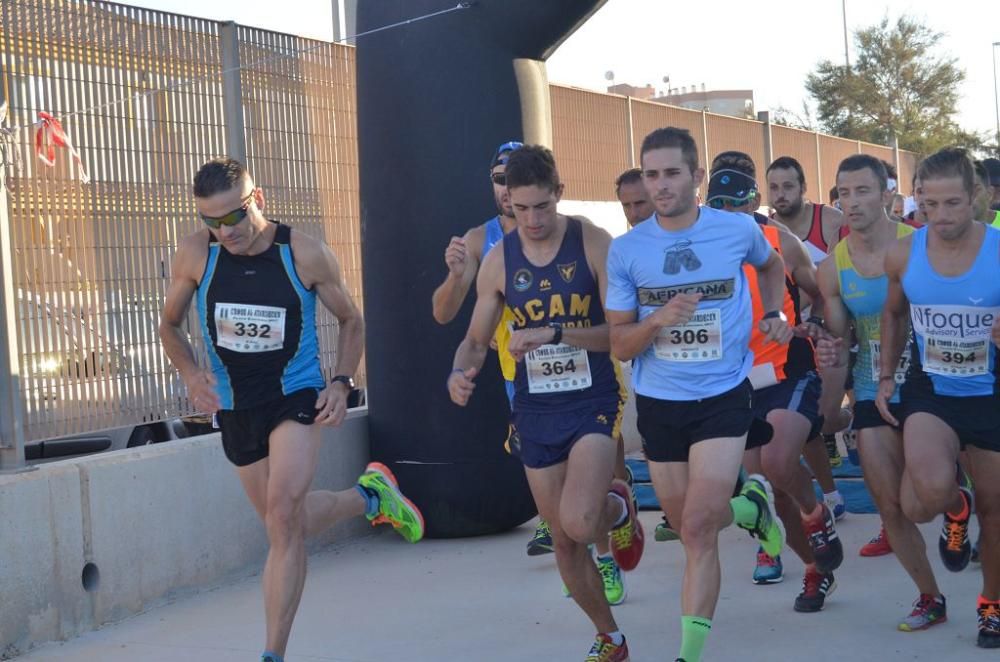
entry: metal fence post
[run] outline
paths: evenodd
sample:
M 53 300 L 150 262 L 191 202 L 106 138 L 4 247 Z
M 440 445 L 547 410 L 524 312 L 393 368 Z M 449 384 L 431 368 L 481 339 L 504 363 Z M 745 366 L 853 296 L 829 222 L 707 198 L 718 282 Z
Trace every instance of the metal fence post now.
M 238 26 L 233 20 L 221 23 L 220 44 L 223 74 L 223 109 L 225 121 L 226 149 L 229 157 L 234 159 L 247 166 L 247 156 L 243 110 L 243 100 L 241 78 Z
M 817 182 L 818 190 L 816 193 L 818 196 L 817 201 L 822 202 L 825 190 L 823 184 L 822 161 L 822 156 L 820 140 L 820 132 L 814 132 L 815 138 L 816 159 L 817 165 Z
M 24 434 L 20 385 L 17 310 L 17 290 L 14 279 L 12 237 L 7 203 L 6 178 L 7 165 L 3 162 L 0 166 L 0 474 L 25 470 Z
M 767 167 L 773 160 L 773 131 L 769 111 L 759 111 L 757 114 L 758 121 L 763 123 L 762 127 L 764 134 L 764 166 Z
M 628 166 L 631 169 L 636 167 L 634 139 L 634 127 L 633 120 L 632 97 L 627 95 L 626 100 L 626 131 Z
M 709 140 L 707 122 L 707 111 L 703 108 L 701 112 L 703 133 L 703 141 L 704 159 L 703 164 L 707 172 L 710 162 L 711 156 L 709 153 Z M 705 185 L 707 188 L 707 181 Z

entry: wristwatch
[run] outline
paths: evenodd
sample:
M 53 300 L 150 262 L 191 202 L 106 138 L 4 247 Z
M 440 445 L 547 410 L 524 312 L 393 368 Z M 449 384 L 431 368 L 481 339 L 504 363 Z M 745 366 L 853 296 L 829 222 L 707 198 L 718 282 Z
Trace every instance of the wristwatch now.
M 556 345 L 560 344 L 562 339 L 563 332 L 563 328 L 561 324 L 554 322 L 549 324 L 550 328 L 554 329 L 554 335 L 551 344 Z
M 787 318 L 783 312 L 776 310 L 766 312 L 763 316 L 761 320 L 775 319 L 779 319 L 782 321 L 787 321 Z
M 348 375 L 338 375 L 333 377 L 331 381 L 331 385 L 335 383 L 341 383 L 347 386 L 349 392 L 355 390 L 355 383 L 352 377 Z

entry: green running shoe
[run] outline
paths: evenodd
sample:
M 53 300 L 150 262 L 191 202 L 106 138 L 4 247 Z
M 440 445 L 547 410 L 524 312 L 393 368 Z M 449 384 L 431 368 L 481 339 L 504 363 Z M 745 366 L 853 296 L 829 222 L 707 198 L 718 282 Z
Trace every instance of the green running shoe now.
M 761 474 L 750 474 L 741 490 L 741 495 L 747 498 L 756 504 L 758 508 L 758 515 L 753 527 L 739 525 L 758 539 L 761 547 L 769 557 L 777 557 L 781 552 L 784 542 L 784 531 L 782 523 L 775 512 L 773 492 L 768 481 Z
M 423 537 L 425 528 L 423 516 L 417 507 L 407 498 L 400 491 L 395 477 L 389 468 L 379 462 L 372 462 L 367 467 L 365 472 L 358 480 L 358 484 L 367 491 L 376 495 L 379 501 L 378 513 L 366 516 L 374 525 L 389 523 L 407 542 L 416 543 Z
M 623 603 L 627 596 L 627 590 L 623 573 L 612 557 L 605 559 L 599 556 L 596 561 L 598 570 L 602 579 L 605 595 L 609 605 L 615 606 Z
M 662 520 L 655 528 L 654 533 L 654 539 L 659 542 L 679 540 L 680 538 L 678 533 L 670 524 L 665 514 L 663 515 Z
M 554 552 L 551 530 L 548 523 L 544 520 L 540 519 L 532 538 L 527 544 L 527 556 L 538 556 Z

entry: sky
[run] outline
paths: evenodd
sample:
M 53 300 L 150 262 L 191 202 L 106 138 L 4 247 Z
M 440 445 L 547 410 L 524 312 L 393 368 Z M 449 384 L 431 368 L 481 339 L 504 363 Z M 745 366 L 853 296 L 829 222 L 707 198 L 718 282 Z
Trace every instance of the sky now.
M 605 91 L 607 71 L 614 72 L 614 82 L 665 89 L 664 77 L 669 77 L 671 87 L 706 85 L 706 89 L 753 89 L 757 111 L 783 107 L 799 113 L 808 95 L 803 87 L 806 76 L 824 58 L 840 63 L 844 58 L 843 8 L 846 4 L 848 32 L 877 23 L 886 15 L 893 21 L 904 12 L 945 34 L 938 53 L 955 57 L 967 76 L 960 88 L 958 122 L 964 129 L 994 133 L 996 126 L 993 50 L 1000 66 L 1000 45 L 995 50 L 991 43 L 1000 41 L 1000 2 L 993 0 L 809 0 L 797 3 L 772 2 L 773 9 L 736 0 L 693 2 L 666 0 L 611 0 L 562 45 L 547 63 L 550 82 Z M 332 39 L 332 0 L 285 0 L 281 2 L 250 2 L 243 0 L 125 0 L 127 4 L 220 20 L 232 20 L 247 25 L 319 39 Z M 441 8 L 453 6 L 452 0 L 441 0 Z M 853 40 L 848 53 L 854 60 Z

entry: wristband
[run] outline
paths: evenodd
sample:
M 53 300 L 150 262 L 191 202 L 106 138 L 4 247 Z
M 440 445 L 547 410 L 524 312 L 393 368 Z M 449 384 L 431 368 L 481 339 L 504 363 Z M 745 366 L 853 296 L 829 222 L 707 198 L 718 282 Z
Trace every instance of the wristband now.
M 806 320 L 806 324 L 807 323 L 813 324 L 824 328 L 825 320 L 818 316 L 811 316 Z

